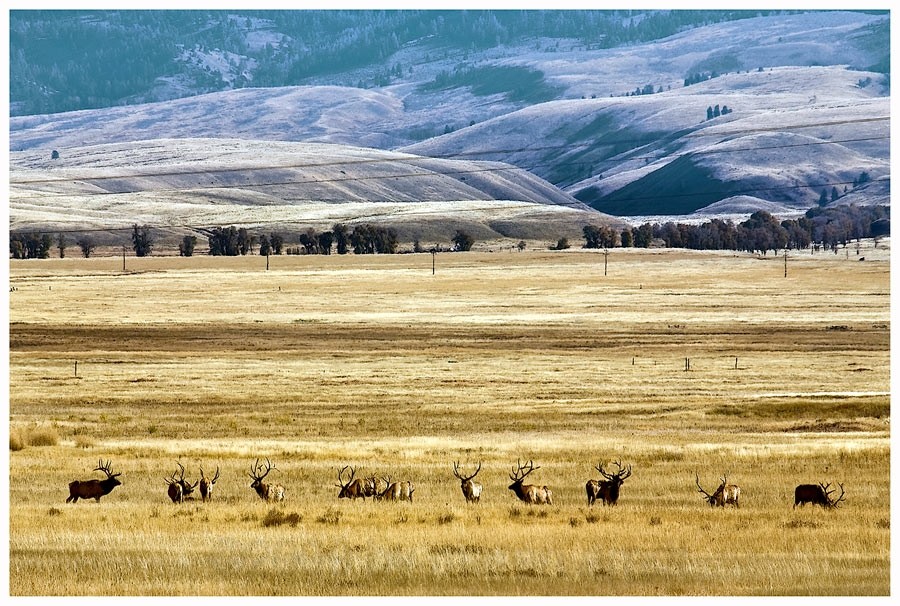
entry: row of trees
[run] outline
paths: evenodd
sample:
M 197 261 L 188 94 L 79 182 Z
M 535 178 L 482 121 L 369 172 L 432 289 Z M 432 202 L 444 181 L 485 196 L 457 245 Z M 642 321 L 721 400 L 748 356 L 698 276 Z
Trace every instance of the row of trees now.
M 645 223 L 635 228 L 628 227 L 619 232 L 609 226 L 599 227 L 589 225 L 584 227 L 585 248 L 609 248 L 617 246 L 647 248 L 657 243 L 665 247 L 704 250 L 738 250 L 765 254 L 770 250 L 777 252 L 783 249 L 805 249 L 813 245 L 835 250 L 853 240 L 890 235 L 890 207 L 882 206 L 859 207 L 851 205 L 828 208 L 812 208 L 799 218 L 780 221 L 766 211 L 756 211 L 746 221 L 736 224 L 730 220 L 714 219 L 698 225 L 671 222 L 661 223 Z

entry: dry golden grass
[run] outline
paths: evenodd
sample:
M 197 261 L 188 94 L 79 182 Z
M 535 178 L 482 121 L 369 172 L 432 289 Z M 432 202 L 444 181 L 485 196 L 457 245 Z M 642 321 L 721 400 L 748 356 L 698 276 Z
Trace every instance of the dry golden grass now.
M 10 263 L 10 438 L 38 427 L 57 432 L 58 444 L 10 451 L 10 590 L 13 595 L 133 594 L 140 595 L 573 595 L 886 595 L 890 592 L 889 425 L 889 266 L 887 252 L 866 249 L 863 264 L 843 255 L 792 255 L 786 279 L 781 258 L 671 251 L 613 251 L 604 277 L 602 255 L 583 251 L 440 254 L 432 276 L 430 255 L 298 257 L 258 258 L 168 258 L 122 259 L 71 259 Z M 338 501 L 337 470 L 346 465 L 415 482 L 414 504 Z M 634 465 L 617 507 L 587 506 L 583 487 L 598 462 L 614 459 Z M 213 503 L 170 504 L 163 481 L 179 460 L 193 480 L 219 466 L 221 474 Z M 64 504 L 68 481 L 89 478 L 98 459 L 111 460 L 124 483 L 99 502 Z M 514 500 L 507 476 L 518 457 L 535 460 L 533 479 L 554 489 L 554 507 L 527 507 Z M 836 511 L 791 507 L 796 483 L 843 482 L 848 498 Z M 247 472 L 256 457 L 270 457 L 279 468 L 269 477 L 286 486 L 287 500 L 274 511 L 253 494 Z M 694 471 L 709 490 L 723 474 L 743 487 L 741 509 L 710 509 L 696 491 Z M 451 470 L 453 461 L 482 462 L 483 502 L 467 506 Z

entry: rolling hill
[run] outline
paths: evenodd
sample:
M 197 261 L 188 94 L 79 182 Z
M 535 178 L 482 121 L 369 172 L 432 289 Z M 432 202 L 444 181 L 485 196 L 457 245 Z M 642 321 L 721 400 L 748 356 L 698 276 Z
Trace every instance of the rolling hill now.
M 401 41 L 379 63 L 349 62 L 302 78 L 302 85 L 252 88 L 262 78 L 258 60 L 199 43 L 190 48 L 189 60 L 221 76 L 227 90 L 192 95 L 190 82 L 180 79 L 182 99 L 10 118 L 11 228 L 69 223 L 77 216 L 93 227 L 114 217 L 128 223 L 151 218 L 169 225 L 205 223 L 217 216 L 236 222 L 268 213 L 261 221 L 322 223 L 316 204 L 348 210 L 353 204 L 372 209 L 342 215 L 346 218 L 396 215 L 396 221 L 444 238 L 458 224 L 468 224 L 486 236 L 540 232 L 542 239 L 576 233 L 584 223 L 620 223 L 609 215 L 703 217 L 767 210 L 796 215 L 816 205 L 823 190 L 839 189 L 841 203 L 890 204 L 890 155 L 889 62 L 889 14 L 825 11 L 760 16 L 690 26 L 668 37 L 617 45 L 563 37 L 509 36 L 502 42 L 455 46 L 440 36 L 425 35 Z M 285 39 L 276 20 L 254 18 L 232 20 L 248 50 Z M 546 206 L 547 221 L 519 218 L 503 203 Z M 100 208 L 120 201 L 124 212 L 85 216 L 90 192 L 102 194 Z M 334 166 L 318 168 L 312 184 L 308 166 L 283 168 L 282 153 L 303 164 L 311 158 Z M 445 204 L 426 219 L 399 212 L 398 206 Z M 139 178 L 140 169 L 159 170 L 160 163 L 191 175 Z M 225 200 L 231 215 L 199 210 L 204 187 L 220 210 Z M 430 176 L 400 177 L 377 174 L 378 168 L 426 173 Z M 147 151 L 162 147 L 184 154 L 161 161 Z M 34 184 L 36 178 L 70 175 L 72 183 Z M 491 211 L 475 214 L 470 203 L 491 202 Z M 337 169 L 346 157 L 363 158 L 365 163 Z M 35 208 L 36 192 L 48 189 L 54 193 Z M 156 89 L 174 85 L 172 77 L 157 79 Z M 391 76 L 378 86 L 370 84 L 387 70 Z M 232 71 L 240 64 L 246 71 L 243 81 Z M 104 178 L 87 179 L 94 171 L 109 171 Z M 174 199 L 187 206 L 173 215 Z M 139 98 L 174 96 L 158 91 Z M 868 176 L 865 187 L 856 187 L 861 174 Z

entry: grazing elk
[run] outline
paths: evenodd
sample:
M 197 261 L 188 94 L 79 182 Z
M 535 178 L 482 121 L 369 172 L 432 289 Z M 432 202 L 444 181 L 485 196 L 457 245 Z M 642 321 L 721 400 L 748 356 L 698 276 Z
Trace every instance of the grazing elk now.
M 84 499 L 88 499 L 92 498 L 99 502 L 100 498 L 108 494 L 117 486 L 121 485 L 121 481 L 117 478 L 122 474 L 120 473 L 113 474 L 109 460 L 104 465 L 101 459 L 94 471 L 102 471 L 107 475 L 106 479 L 100 480 L 94 479 L 83 481 L 75 480 L 69 484 L 69 490 L 70 494 L 66 502 L 77 502 L 79 498 Z
M 199 482 L 199 487 L 201 498 L 204 502 L 211 500 L 214 486 L 219 477 L 219 467 L 217 466 L 215 474 L 211 479 L 206 477 L 201 466 L 200 469 L 201 478 Z
M 263 473 L 262 466 L 257 458 L 255 466 L 251 466 L 250 476 L 253 480 L 250 487 L 254 489 L 260 498 L 268 502 L 279 502 L 284 500 L 284 494 L 285 490 L 283 486 L 279 484 L 262 483 L 262 481 L 271 471 L 276 469 L 267 457 L 265 470 Z
M 176 462 L 179 468 L 172 474 L 170 478 L 164 478 L 168 486 L 167 493 L 173 503 L 180 503 L 186 500 L 194 498 L 189 496 L 199 484 L 199 481 L 192 484 L 184 479 L 185 469 L 180 462 Z M 177 479 L 175 475 L 180 471 L 180 475 Z
M 585 486 L 587 495 L 588 505 L 591 506 L 598 499 L 602 500 L 604 504 L 615 506 L 618 500 L 621 486 L 624 482 L 632 474 L 632 469 L 631 465 L 623 468 L 620 461 L 613 462 L 618 468 L 615 473 L 607 473 L 603 468 L 602 462 L 595 467 L 605 480 L 589 480 Z
M 703 494 L 704 498 L 710 506 L 718 506 L 723 507 L 728 504 L 732 504 L 736 507 L 739 507 L 740 487 L 736 485 L 727 483 L 727 476 L 721 477 L 721 482 L 714 493 L 710 494 L 703 490 L 699 483 L 699 475 L 695 472 L 696 483 L 699 491 Z
M 370 490 L 370 484 L 368 480 L 359 478 L 354 479 L 355 471 L 354 467 L 344 466 L 338 473 L 339 484 L 335 485 L 341 489 L 337 498 L 348 498 L 354 500 L 360 497 L 364 499 L 368 496 L 372 496 Z M 349 467 L 350 475 L 345 483 L 343 479 L 343 474 Z
M 379 500 L 404 501 L 413 501 L 413 494 L 415 489 L 413 485 L 410 481 L 403 481 L 393 482 L 390 476 L 381 479 L 387 484 L 385 490 L 376 497 Z
M 481 470 L 482 462 L 479 462 L 478 466 L 474 473 L 466 477 L 459 471 L 458 462 L 454 462 L 454 476 L 461 481 L 461 489 L 465 498 L 468 503 L 479 503 L 481 493 L 483 487 L 481 483 L 475 482 L 473 480 Z
M 804 484 L 798 485 L 795 489 L 795 498 L 794 509 L 798 504 L 802 506 L 807 503 L 818 505 L 830 509 L 837 508 L 839 503 L 844 500 L 844 489 L 843 484 L 839 483 L 841 493 L 836 500 L 831 497 L 835 490 L 829 490 L 831 483 L 825 484 L 821 483 L 817 485 L 811 484 Z
M 552 505 L 552 493 L 547 486 L 540 487 L 536 485 L 527 485 L 523 484 L 523 480 L 531 473 L 541 467 L 534 467 L 532 460 L 523 465 L 517 460 L 517 467 L 509 477 L 513 482 L 508 488 L 513 491 L 518 498 L 522 501 L 529 504 L 548 504 Z

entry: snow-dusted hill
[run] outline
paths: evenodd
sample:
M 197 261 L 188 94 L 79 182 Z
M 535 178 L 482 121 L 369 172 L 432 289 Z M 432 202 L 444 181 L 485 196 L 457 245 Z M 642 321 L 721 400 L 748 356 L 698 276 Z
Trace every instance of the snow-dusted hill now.
M 599 50 L 561 40 L 541 39 L 474 52 L 429 47 L 425 41 L 404 45 L 389 62 L 407 66 L 389 87 L 362 89 L 346 83 L 365 80 L 370 67 L 320 77 L 321 85 L 239 89 L 156 103 L 10 119 L 11 178 L 14 184 L 10 203 L 12 226 L 37 224 L 42 216 L 59 222 L 86 202 L 67 198 L 81 190 L 121 193 L 99 197 L 108 203 L 130 196 L 147 204 L 179 199 L 196 210 L 202 187 L 218 191 L 211 199 L 237 199 L 245 207 L 273 209 L 287 202 L 286 213 L 299 222 L 312 203 L 397 204 L 498 200 L 557 205 L 550 213 L 573 213 L 580 222 L 585 211 L 574 207 L 573 197 L 601 211 L 622 215 L 707 213 L 776 208 L 795 213 L 816 204 L 823 190 L 837 189 L 848 201 L 889 204 L 890 88 L 884 75 L 856 67 L 876 64 L 885 49 L 872 44 L 890 16 L 834 11 L 753 18 L 696 28 L 653 43 Z M 501 68 L 541 79 L 533 84 L 556 92 L 556 99 L 534 104 L 513 87 L 488 90 L 449 79 L 449 84 L 437 86 L 440 74 L 493 75 Z M 15 183 L 35 176 L 73 180 L 34 211 L 34 190 L 64 186 Z M 330 168 L 283 167 L 283 153 L 324 160 Z M 376 167 L 435 173 L 427 178 L 378 176 Z M 158 172 L 161 163 L 187 174 L 136 178 L 143 164 Z M 298 146 L 288 152 L 276 142 L 339 144 L 348 148 Z M 97 226 L 104 216 L 135 222 L 137 216 L 113 213 L 84 219 Z M 412 162 L 402 155 L 382 156 L 378 149 L 434 158 Z M 365 157 L 365 174 L 360 165 L 340 166 L 343 157 Z M 173 149 L 172 159 L 153 158 L 148 149 Z M 87 179 L 94 171 L 109 171 L 123 179 Z M 214 214 L 195 220 L 183 213 L 166 220 L 194 224 Z M 853 188 L 862 173 L 872 181 L 864 188 Z M 708 79 L 685 86 L 685 79 L 696 74 Z M 149 209 L 144 213 L 162 218 L 168 213 Z M 472 161 L 501 162 L 504 166 L 476 164 Z M 466 181 L 454 173 L 471 172 Z M 182 144 L 175 139 L 204 139 Z M 50 161 L 52 149 L 61 157 Z
M 166 139 L 65 149 L 55 160 L 38 151 L 10 153 L 10 205 L 11 229 L 127 228 L 134 223 L 153 225 L 172 236 L 218 225 L 232 224 L 276 229 L 286 233 L 329 228 L 335 223 L 389 223 L 406 237 L 448 241 L 454 230 L 464 225 L 479 238 L 553 238 L 580 230 L 582 225 L 614 222 L 533 175 L 504 163 L 431 159 L 400 153 L 330 144 L 214 139 Z

